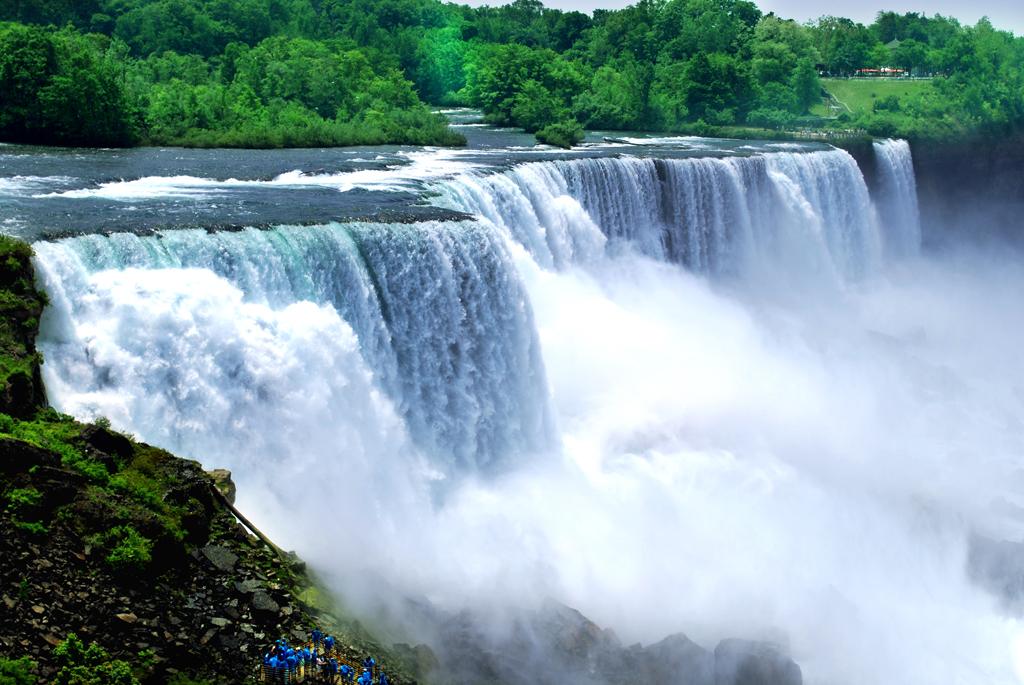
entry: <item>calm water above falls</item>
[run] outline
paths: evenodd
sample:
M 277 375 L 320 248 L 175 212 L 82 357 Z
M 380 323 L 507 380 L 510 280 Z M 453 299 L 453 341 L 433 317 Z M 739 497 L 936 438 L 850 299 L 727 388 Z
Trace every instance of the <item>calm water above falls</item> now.
M 601 140 L 572 154 L 530 147 L 522 135 L 469 126 L 471 149 L 253 152 L 53 152 L 0 148 L 0 221 L 25 236 L 57 231 L 90 234 L 35 243 L 40 277 L 51 298 L 40 342 L 48 391 L 56 407 L 84 418 L 107 415 L 118 428 L 237 474 L 242 509 L 345 589 L 387 586 L 388 591 L 349 594 L 352 603 L 405 594 L 449 608 L 523 606 L 552 595 L 630 640 L 653 641 L 680 630 L 708 647 L 724 636 L 785 635 L 808 683 L 1013 683 L 1020 628 L 967 572 L 971 536 L 1021 539 L 1020 457 L 1024 454 L 1024 372 L 1017 360 L 1024 333 L 1018 311 L 1024 268 L 1012 254 L 967 250 L 923 255 L 908 146 L 881 142 L 876 155 L 883 193 L 871 192 L 850 155 L 820 146 L 785 147 L 694 139 Z M 344 520 L 328 534 L 310 534 L 309 521 Z M 201 229 L 224 224 L 270 227 L 213 233 Z

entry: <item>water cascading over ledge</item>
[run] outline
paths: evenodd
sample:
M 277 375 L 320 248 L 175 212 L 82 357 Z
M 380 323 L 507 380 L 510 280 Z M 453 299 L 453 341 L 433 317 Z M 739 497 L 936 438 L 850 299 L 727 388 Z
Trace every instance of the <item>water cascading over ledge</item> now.
M 886 246 L 891 255 L 901 257 L 916 255 L 920 250 L 922 238 L 916 181 L 910 147 L 906 140 L 879 140 L 873 143 L 877 176 L 877 190 L 880 219 L 884 225 L 892 228 Z
M 656 259 L 682 264 L 693 271 L 710 274 L 740 274 L 763 263 L 815 271 L 844 280 L 857 279 L 877 269 L 885 246 L 919 241 L 918 229 L 897 223 L 880 227 L 868 189 L 854 159 L 843 150 L 805 153 L 780 152 L 743 157 L 670 159 L 625 157 L 548 161 L 524 164 L 501 173 L 471 172 L 436 186 L 439 204 L 484 217 L 526 247 L 541 265 L 559 268 L 597 258 L 605 251 L 629 247 Z M 895 193 L 889 202 L 898 218 L 912 214 L 901 207 L 917 199 Z
M 54 305 L 47 315 L 41 343 L 50 362 L 46 371 L 57 405 L 84 417 L 105 413 L 137 417 L 146 413 L 146 397 L 162 397 L 175 420 L 152 414 L 153 431 L 195 421 L 194 390 L 183 390 L 189 379 L 182 371 L 203 353 L 213 354 L 210 369 L 196 369 L 193 375 L 221 374 L 227 388 L 237 384 L 259 400 L 275 393 L 245 377 L 245 349 L 202 351 L 141 340 L 128 329 L 151 323 L 110 320 L 120 296 L 103 273 L 142 269 L 153 274 L 182 269 L 200 270 L 240 291 L 244 303 L 265 306 L 271 315 L 303 301 L 329 308 L 355 336 L 356 355 L 394 407 L 414 441 L 447 470 L 490 467 L 508 456 L 543 451 L 556 444 L 544 368 L 528 299 L 502 239 L 519 241 L 543 268 L 562 268 L 630 250 L 703 273 L 740 276 L 765 266 L 808 275 L 814 284 L 856 279 L 878 267 L 882 249 L 879 222 L 860 171 L 849 154 L 835 150 L 809 153 L 772 153 L 745 157 L 670 159 L 615 157 L 525 163 L 502 173 L 467 173 L 436 185 L 438 203 L 478 215 L 483 222 L 424 222 L 416 224 L 351 224 L 233 232 L 165 231 L 149 238 L 126 234 L 84 236 L 36 245 L 40 270 Z M 919 239 L 919 228 L 895 223 L 883 226 L 886 242 L 905 247 Z M 169 372 L 150 364 L 133 375 L 121 367 L 126 355 L 142 357 L 156 349 Z M 883 216 L 917 217 L 907 198 L 897 192 L 887 197 Z M 909 169 L 909 147 L 895 143 L 885 147 L 894 175 Z M 236 403 L 235 414 L 246 414 L 247 392 L 226 392 L 213 404 Z M 106 398 L 119 392 L 137 407 L 105 407 Z M 99 333 L 96 318 L 116 328 L 110 335 Z M 187 341 L 172 325 L 169 337 Z M 147 312 L 122 312 L 123 317 L 143 317 Z M 103 362 L 103 348 L 119 352 Z M 186 285 L 195 273 L 175 276 Z M 181 450 L 172 434 L 165 445 Z
M 38 267 L 52 301 L 42 335 L 47 390 L 57 407 L 86 419 L 102 414 L 145 440 L 235 470 L 255 521 L 340 580 L 334 586 L 362 596 L 365 580 L 379 578 L 391 593 L 487 612 L 551 595 L 637 642 L 654 642 L 681 630 L 707 646 L 724 637 L 786 634 L 809 683 L 1015 682 L 1003 655 L 1020 634 L 964 572 L 967 529 L 1016 530 L 1012 476 L 1019 452 L 1020 375 L 1013 361 L 1021 333 L 1012 316 L 1022 277 L 1018 260 L 949 263 L 932 254 L 885 269 L 898 227 L 843 152 L 690 160 L 615 159 L 536 162 L 497 173 L 464 175 L 437 185 L 439 201 L 480 211 L 481 221 L 394 226 L 340 225 L 232 233 L 166 232 L 154 237 L 90 236 L 36 245 Z M 432 487 L 437 472 L 464 474 L 445 489 Z M 531 446 L 554 445 L 553 453 L 529 460 Z M 777 272 L 808 273 L 805 289 Z M 853 288 L 823 288 L 819 273 Z
M 133 404 L 119 412 L 137 422 L 152 412 L 146 407 L 158 398 L 165 404 L 148 425 L 126 425 L 145 436 L 150 430 L 164 432 L 171 448 L 191 425 L 205 420 L 193 384 L 200 381 L 224 386 L 210 389 L 218 406 L 226 403 L 224 422 L 247 415 L 255 405 L 275 403 L 274 396 L 303 389 L 275 387 L 252 376 L 246 368 L 248 338 L 279 337 L 291 339 L 292 333 L 266 319 L 296 303 L 309 302 L 333 310 L 356 335 L 358 356 L 403 418 L 412 437 L 444 469 L 488 469 L 509 455 L 542 451 L 554 444 L 545 377 L 528 301 L 501 241 L 479 224 L 430 222 L 415 224 L 355 224 L 214 233 L 196 230 L 169 231 L 142 238 L 131 234 L 93 235 L 36 244 L 37 267 L 52 303 L 44 321 L 40 345 L 47 359 L 46 378 L 58 407 L 77 415 L 118 414 L 105 389 Z M 140 285 L 111 281 L 111 274 L 132 272 L 141 283 L 153 283 L 156 298 L 163 274 L 173 273 L 174 298 L 186 299 L 212 281 L 239 290 L 244 304 L 265 307 L 245 331 L 228 331 L 228 322 L 185 316 L 169 323 L 169 314 L 124 302 L 137 294 Z M 314 385 L 332 380 L 319 377 L 311 354 L 309 375 L 299 381 Z M 165 343 L 141 332 L 164 326 Z M 341 389 L 326 393 L 340 402 Z M 346 407 L 327 408 L 344 417 Z

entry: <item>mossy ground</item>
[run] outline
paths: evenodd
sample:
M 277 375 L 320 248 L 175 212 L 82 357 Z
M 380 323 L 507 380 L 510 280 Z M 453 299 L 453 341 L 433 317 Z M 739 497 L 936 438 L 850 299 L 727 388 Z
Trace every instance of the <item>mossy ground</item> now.
M 131 667 L 128 683 L 251 682 L 262 650 L 280 636 L 297 642 L 316 625 L 334 633 L 352 660 L 373 655 L 396 683 L 413 682 L 388 655 L 296 560 L 283 557 L 245 530 L 214 490 L 214 482 L 201 465 L 111 431 L 106 421 L 87 425 L 46 406 L 35 342 L 45 298 L 35 287 L 30 246 L 0 235 L 0 531 L 0 609 L 6 612 L 0 624 L 0 685 L 55 681 L 61 674 L 61 647 L 80 637 L 91 654 L 103 653 L 122 675 Z
M 25 415 L 43 403 L 38 373 L 40 358 L 34 347 L 35 338 L 46 297 L 35 287 L 31 260 L 31 247 L 10 237 L 0 235 L 0 411 L 17 415 Z

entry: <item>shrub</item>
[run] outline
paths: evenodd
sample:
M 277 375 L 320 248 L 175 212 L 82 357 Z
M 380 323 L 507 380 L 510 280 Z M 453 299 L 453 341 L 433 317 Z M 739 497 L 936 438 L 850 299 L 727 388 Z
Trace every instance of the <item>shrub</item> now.
M 10 490 L 3 496 L 6 503 L 5 510 L 12 518 L 11 522 L 14 527 L 34 535 L 44 535 L 47 531 L 47 527 L 41 523 L 30 520 L 38 517 L 38 507 L 42 498 L 41 493 L 34 488 L 15 488 Z
M 139 685 L 139 680 L 135 677 L 129 664 L 123 660 L 111 659 L 107 651 L 97 644 L 86 645 L 72 632 L 53 652 L 58 671 L 53 681 L 54 685 Z
M 889 95 L 889 96 L 876 100 L 872 106 L 872 111 L 877 112 L 884 111 L 897 112 L 901 111 L 901 106 L 900 99 L 895 95 Z
M 34 488 L 15 488 L 7 492 L 5 499 L 7 503 L 6 510 L 11 513 L 16 515 L 28 509 L 30 509 L 38 505 L 41 499 L 41 493 Z
M 22 657 L 18 659 L 12 659 L 4 657 L 0 657 L 0 685 L 32 685 L 36 682 L 36 678 L 32 672 L 37 664 L 28 657 Z
M 549 125 L 538 131 L 535 135 L 539 142 L 567 149 L 571 148 L 584 140 L 584 132 L 582 127 L 578 122 L 570 120 Z
M 120 525 L 94 537 L 92 541 L 100 548 L 108 551 L 105 561 L 118 571 L 143 569 L 152 559 L 153 542 L 128 525 Z
M 762 108 L 750 112 L 747 118 L 748 122 L 753 125 L 771 129 L 780 130 L 790 125 L 794 122 L 795 118 L 792 113 L 778 109 L 766 109 Z

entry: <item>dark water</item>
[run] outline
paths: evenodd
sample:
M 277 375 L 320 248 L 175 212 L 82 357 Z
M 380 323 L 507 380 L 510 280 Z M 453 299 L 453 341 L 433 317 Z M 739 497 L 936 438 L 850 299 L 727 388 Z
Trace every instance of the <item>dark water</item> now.
M 49 148 L 0 144 L 0 231 L 31 240 L 92 232 L 147 232 L 170 228 L 199 228 L 218 229 L 289 224 L 316 224 L 343 220 L 402 221 L 449 218 L 453 214 L 430 205 L 424 191 L 427 184 L 465 171 L 503 168 L 519 162 L 563 157 L 627 155 L 664 157 L 748 154 L 752 151 L 778 149 L 778 144 L 687 138 L 661 138 L 636 134 L 625 142 L 627 134 L 591 132 L 584 147 L 568 153 L 536 144 L 533 136 L 518 130 L 483 126 L 478 111 L 450 110 L 445 113 L 467 138 L 467 148 L 449 149 L 387 146 L 321 149 L 262 150 L 200 150 L 176 148 L 100 149 Z M 817 149 L 813 145 L 800 145 L 800 149 Z

